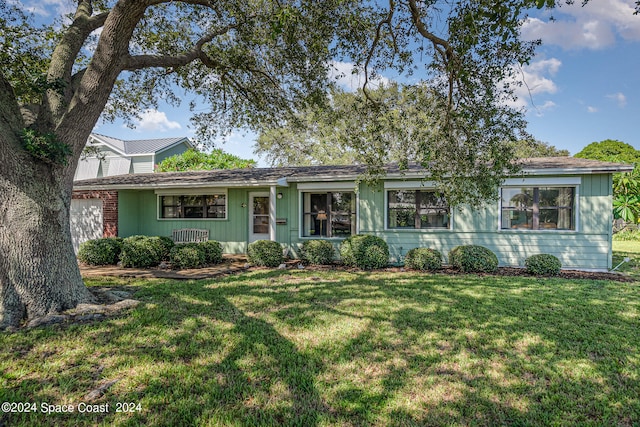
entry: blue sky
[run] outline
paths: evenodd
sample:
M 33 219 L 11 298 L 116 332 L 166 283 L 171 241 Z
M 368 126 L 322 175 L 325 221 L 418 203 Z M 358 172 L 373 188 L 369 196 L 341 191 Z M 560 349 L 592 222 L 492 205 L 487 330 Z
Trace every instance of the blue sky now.
M 522 68 L 521 74 L 526 84 L 519 92 L 518 106 L 526 107 L 530 133 L 538 139 L 567 150 L 573 155 L 590 142 L 616 138 L 640 149 L 640 15 L 633 15 L 634 0 L 592 0 L 583 8 L 580 1 L 570 6 L 564 5 L 551 13 L 547 11 L 534 11 L 525 23 L 522 34 L 525 39 L 542 39 L 543 44 L 530 64 Z M 124 139 L 158 138 L 193 135 L 193 129 L 189 127 L 189 112 L 186 106 L 180 110 L 162 104 L 157 110 L 144 111 L 135 129 L 126 128 L 121 122 L 97 124 L 95 132 Z M 253 154 L 254 134 L 238 131 L 230 135 L 220 147 L 227 151 L 245 158 L 256 158 Z M 43 21 L 71 5 L 67 0 L 23 0 Z M 346 89 L 359 84 L 350 73 L 350 64 L 336 63 L 334 67 L 348 75 L 341 82 Z M 554 20 L 548 20 L 552 13 Z

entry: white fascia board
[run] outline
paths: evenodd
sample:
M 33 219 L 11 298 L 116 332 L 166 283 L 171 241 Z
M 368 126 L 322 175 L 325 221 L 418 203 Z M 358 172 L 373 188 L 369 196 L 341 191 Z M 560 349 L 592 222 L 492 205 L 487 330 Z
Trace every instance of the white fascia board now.
M 319 175 L 311 177 L 294 177 L 296 176 L 286 178 L 288 182 L 298 183 L 302 184 L 303 183 L 331 182 L 338 181 L 353 181 L 358 178 L 359 175 L 355 174 L 350 174 L 346 175 Z
M 633 166 L 625 166 L 621 167 L 615 166 L 610 167 L 594 168 L 561 168 L 539 169 L 529 169 L 523 168 L 520 173 L 526 175 L 526 174 L 533 175 L 561 175 L 574 174 L 585 175 L 609 173 L 628 172 L 633 171 Z
M 339 182 L 306 182 L 297 184 L 297 189 L 305 191 L 312 190 L 320 190 L 324 191 L 329 190 L 339 190 L 354 191 L 357 187 L 355 181 L 343 181 Z
M 410 181 L 384 181 L 384 189 L 396 190 L 409 189 L 435 188 L 437 184 L 433 181 L 412 180 Z
M 505 179 L 501 186 L 511 186 L 534 185 L 538 186 L 543 185 L 549 185 L 553 186 L 562 185 L 581 185 L 581 177 L 558 177 L 554 178 L 550 177 L 527 177 L 525 176 L 520 178 L 511 178 Z
M 227 189 L 218 187 L 201 187 L 199 188 L 165 189 L 160 190 L 155 190 L 154 194 L 163 196 L 170 195 L 201 195 L 218 194 L 222 194 L 227 195 Z
M 119 156 L 104 156 L 105 159 L 119 158 L 124 157 L 130 157 L 128 158 L 135 157 L 150 157 L 154 156 L 154 153 L 149 153 L 130 154 Z
M 161 184 L 151 184 L 147 183 L 139 184 L 110 184 L 88 185 L 82 185 L 74 186 L 73 190 L 123 190 L 127 189 L 144 190 L 177 189 L 183 189 L 187 190 L 191 189 L 208 188 L 247 187 L 267 187 L 273 185 L 277 185 L 277 182 L 271 181 L 254 181 L 250 182 L 244 181 L 239 181 L 237 182 L 205 183 L 198 185 L 186 185 L 183 183 Z
M 106 141 L 97 136 L 91 135 L 91 138 L 98 141 L 101 145 L 105 146 L 114 151 L 121 154 L 123 156 L 127 156 L 127 154 L 123 151 L 114 146 Z

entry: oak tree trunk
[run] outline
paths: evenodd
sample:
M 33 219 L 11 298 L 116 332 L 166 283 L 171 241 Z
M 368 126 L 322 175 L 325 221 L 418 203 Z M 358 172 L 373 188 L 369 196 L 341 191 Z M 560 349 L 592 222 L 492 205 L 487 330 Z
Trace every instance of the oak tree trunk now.
M 25 321 L 32 318 L 60 312 L 74 307 L 81 302 L 90 302 L 93 298 L 83 282 L 72 246 L 69 219 L 71 191 L 62 189 L 64 169 L 41 164 L 26 153 L 1 154 L 3 162 L 0 171 L 0 329 L 19 326 Z M 0 138 L 8 138 L 6 134 Z

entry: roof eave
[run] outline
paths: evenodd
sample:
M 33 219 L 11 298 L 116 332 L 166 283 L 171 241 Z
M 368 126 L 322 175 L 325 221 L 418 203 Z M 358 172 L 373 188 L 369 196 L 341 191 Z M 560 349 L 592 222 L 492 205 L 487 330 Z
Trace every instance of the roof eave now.
M 621 165 L 619 166 L 613 166 L 592 168 L 588 167 L 568 168 L 522 168 L 520 172 L 521 173 L 544 175 L 555 175 L 578 174 L 600 174 L 624 172 L 629 172 L 633 170 L 633 165 Z
M 165 147 L 150 154 L 157 154 L 161 153 L 178 145 L 182 143 L 186 143 L 186 145 L 190 148 L 196 148 L 191 143 L 188 137 L 183 137 L 183 138 Z
M 276 186 L 280 185 L 278 181 L 268 180 L 263 181 L 232 181 L 217 183 L 203 182 L 195 183 L 198 185 L 191 185 L 194 183 L 160 183 L 120 184 L 88 185 L 74 185 L 73 190 L 80 190 L 84 191 L 91 190 L 123 190 L 162 189 L 191 188 L 217 188 L 240 187 L 260 187 L 276 185 Z

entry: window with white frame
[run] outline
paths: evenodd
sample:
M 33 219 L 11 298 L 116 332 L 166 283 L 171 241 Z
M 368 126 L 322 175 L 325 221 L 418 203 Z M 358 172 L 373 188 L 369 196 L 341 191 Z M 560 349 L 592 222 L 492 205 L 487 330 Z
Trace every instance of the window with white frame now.
M 160 195 L 160 218 L 167 219 L 173 218 L 190 219 L 226 219 L 226 194 L 210 194 L 206 195 Z
M 303 211 L 302 214 L 302 237 L 317 237 L 334 238 L 347 237 L 355 234 L 356 218 L 356 197 L 354 192 L 350 191 L 319 192 L 302 192 Z
M 444 196 L 432 190 L 412 190 L 404 189 L 402 190 L 391 190 L 387 191 L 387 229 L 450 229 L 450 208 Z
M 575 206 L 576 190 L 574 186 L 561 187 L 543 186 L 522 186 L 520 187 L 502 187 L 501 192 L 501 229 L 559 230 L 576 230 L 576 211 Z

